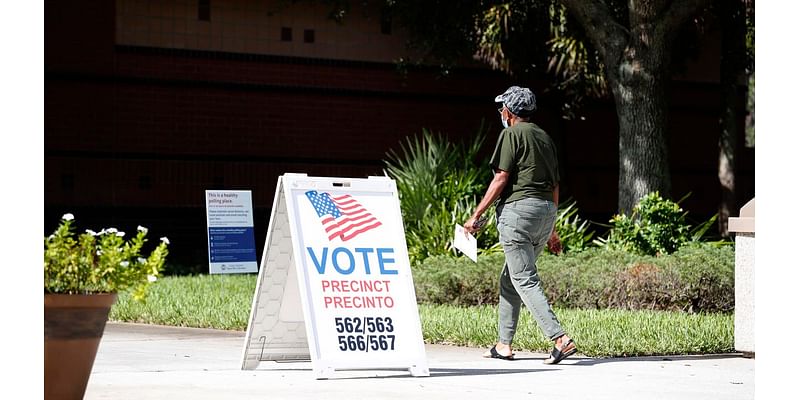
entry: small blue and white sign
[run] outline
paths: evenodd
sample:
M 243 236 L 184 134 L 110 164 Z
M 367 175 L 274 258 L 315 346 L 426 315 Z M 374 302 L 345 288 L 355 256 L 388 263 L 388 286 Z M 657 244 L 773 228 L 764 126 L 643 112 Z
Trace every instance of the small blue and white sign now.
M 258 266 L 254 236 L 252 202 L 251 191 L 244 191 L 206 190 L 206 200 L 208 239 L 209 273 L 214 274 L 241 273 L 249 273 L 258 272 Z

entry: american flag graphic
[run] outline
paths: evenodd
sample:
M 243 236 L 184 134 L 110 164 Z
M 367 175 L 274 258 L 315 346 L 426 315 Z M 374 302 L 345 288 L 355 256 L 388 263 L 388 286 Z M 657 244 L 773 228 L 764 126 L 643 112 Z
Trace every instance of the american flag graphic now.
M 328 193 L 322 193 L 312 190 L 305 193 L 307 197 L 313 206 L 330 241 L 337 237 L 343 241 L 347 241 L 362 233 L 378 227 L 382 224 L 357 201 L 349 195 L 342 195 L 333 197 Z

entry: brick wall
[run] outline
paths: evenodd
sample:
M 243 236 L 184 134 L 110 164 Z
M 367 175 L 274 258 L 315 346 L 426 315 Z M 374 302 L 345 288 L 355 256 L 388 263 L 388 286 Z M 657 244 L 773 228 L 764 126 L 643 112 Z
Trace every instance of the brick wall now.
M 485 151 L 492 149 L 500 122 L 490 99 L 516 81 L 485 69 L 458 69 L 443 79 L 436 68 L 412 70 L 404 76 L 390 63 L 316 59 L 180 49 L 164 49 L 114 44 L 114 2 L 88 1 L 82 2 L 46 2 L 45 113 L 45 231 L 51 230 L 63 212 L 74 212 L 80 223 L 98 229 L 112 224 L 130 231 L 140 224 L 153 228 L 153 236 L 171 236 L 174 262 L 205 263 L 204 189 L 252 189 L 258 244 L 263 242 L 277 177 L 285 172 L 304 172 L 310 175 L 362 177 L 381 173 L 385 153 L 408 135 L 419 133 L 424 126 L 458 140 L 474 135 L 482 119 L 492 125 Z M 605 223 L 616 207 L 617 163 L 617 122 L 611 101 L 590 102 L 582 111 L 585 120 L 561 120 L 556 98 L 543 91 L 546 82 L 522 82 L 538 93 L 540 108 L 535 121 L 553 136 L 559 148 L 562 173 L 562 197 L 576 199 L 583 217 Z M 716 84 L 675 81 L 672 90 L 669 142 L 674 196 L 694 193 L 683 205 L 699 220 L 715 213 L 720 193 L 716 175 L 719 94 Z M 737 163 L 740 205 L 754 195 L 753 151 L 740 144 Z

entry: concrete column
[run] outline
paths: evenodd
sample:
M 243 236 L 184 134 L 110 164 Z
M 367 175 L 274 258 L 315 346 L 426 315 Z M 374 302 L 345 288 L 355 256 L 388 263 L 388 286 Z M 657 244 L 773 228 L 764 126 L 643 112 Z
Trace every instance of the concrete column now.
M 735 309 L 734 346 L 736 350 L 742 352 L 745 356 L 754 357 L 755 353 L 755 301 L 754 297 L 755 281 L 755 199 L 751 199 L 741 210 L 738 218 L 729 218 L 729 232 L 736 232 L 735 243 Z

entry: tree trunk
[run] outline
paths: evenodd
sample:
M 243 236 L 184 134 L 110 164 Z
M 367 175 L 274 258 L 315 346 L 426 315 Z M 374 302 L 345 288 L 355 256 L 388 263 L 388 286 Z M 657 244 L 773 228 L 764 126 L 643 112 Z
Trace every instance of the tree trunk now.
M 728 237 L 728 220 L 732 212 L 736 212 L 735 173 L 735 157 L 736 141 L 738 134 L 738 128 L 736 107 L 738 99 L 735 76 L 731 82 L 723 74 L 722 97 L 723 107 L 720 121 L 721 127 L 719 142 L 718 175 L 721 192 L 721 200 L 718 210 L 718 223 L 719 233 L 724 237 Z M 723 70 L 730 69 L 723 66 Z
M 667 92 L 665 86 L 669 80 L 664 65 L 668 65 L 669 56 L 661 45 L 649 46 L 634 42 L 628 45 L 619 64 L 608 69 L 608 77 L 615 101 L 619 124 L 619 186 L 618 209 L 619 213 L 630 213 L 641 198 L 651 192 L 657 191 L 667 198 L 670 194 L 670 177 L 665 136 L 667 129 Z M 630 35 L 634 38 L 648 35 L 643 33 L 640 35 Z
M 744 5 L 743 1 L 720 1 L 720 15 L 722 19 L 721 84 L 721 100 L 722 106 L 720 122 L 720 130 L 718 164 L 718 175 L 721 191 L 721 200 L 718 211 L 718 226 L 720 234 L 724 237 L 728 237 L 728 220 L 732 213 L 736 211 L 735 170 L 735 158 L 737 138 L 739 137 L 739 116 L 737 112 L 739 103 L 739 94 L 738 81 L 743 71 L 746 57 Z
M 670 176 L 665 135 L 667 131 L 667 87 L 671 78 L 668 72 L 671 58 L 670 48 L 681 26 L 712 0 L 674 0 L 628 1 L 628 21 L 617 20 L 618 16 L 609 7 L 608 2 L 601 0 L 559 0 L 578 19 L 595 47 L 600 53 L 606 69 L 606 78 L 614 96 L 619 123 L 619 183 L 618 211 L 630 213 L 641 197 L 656 190 L 666 197 L 670 195 Z

